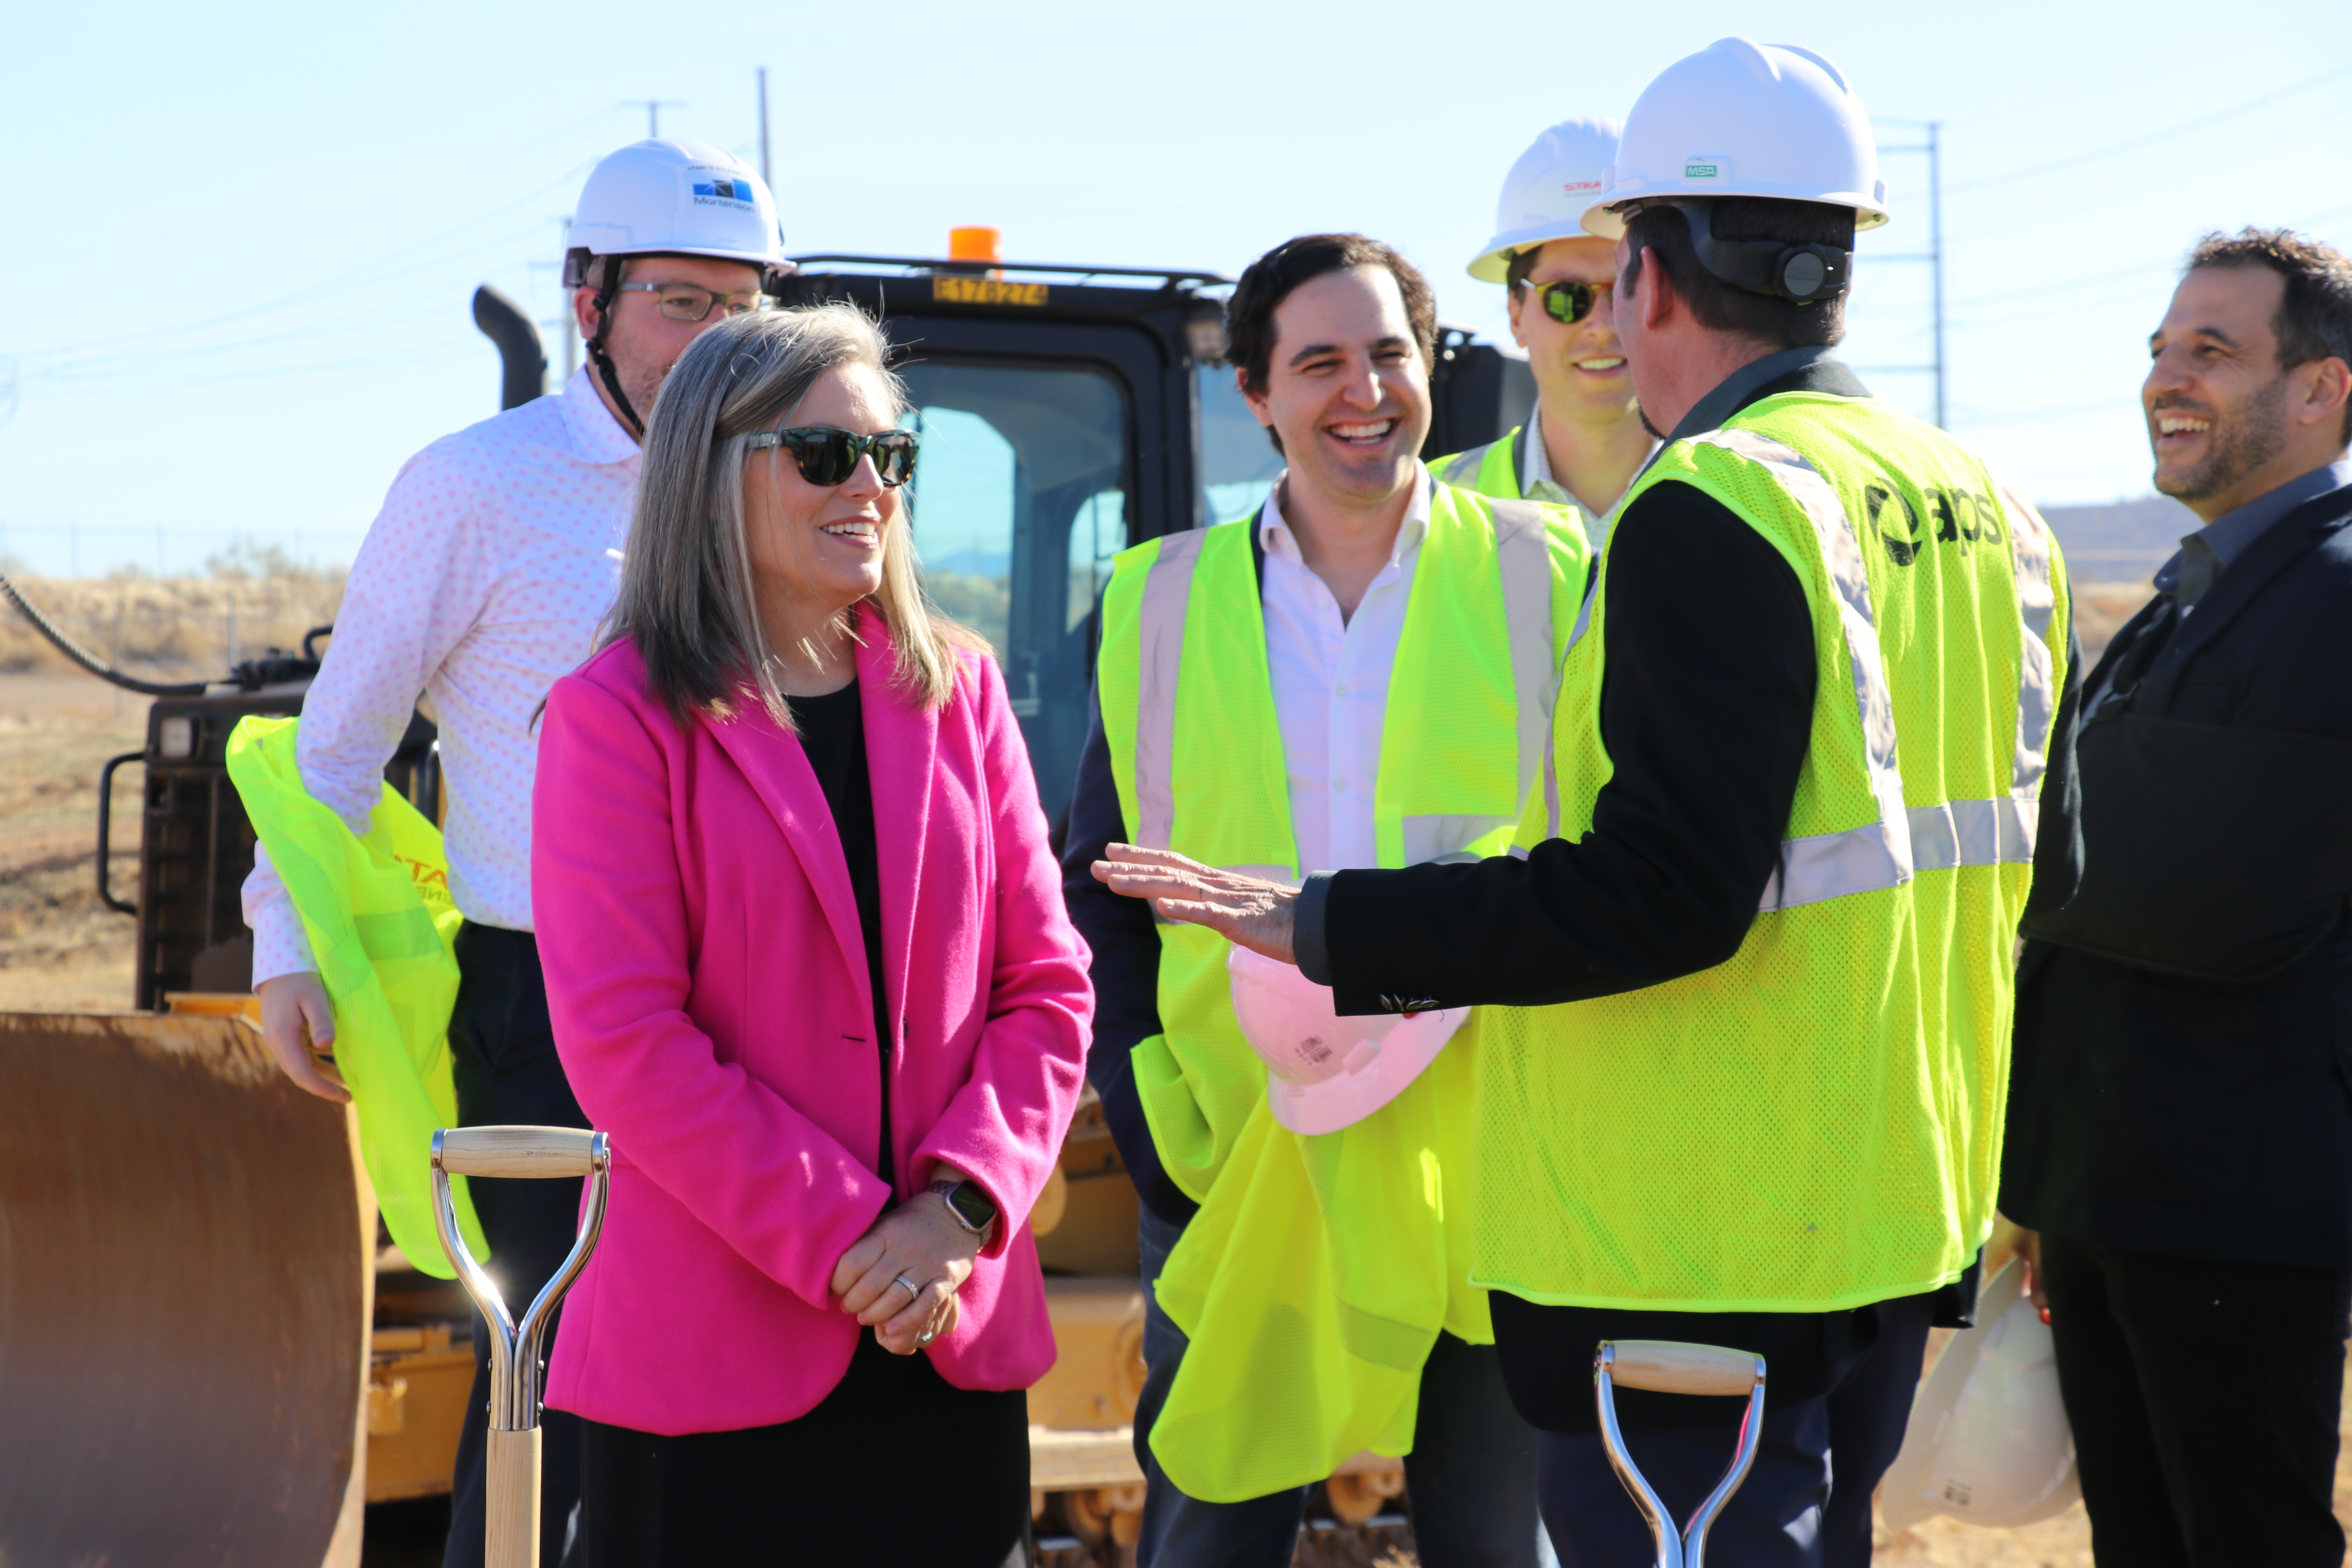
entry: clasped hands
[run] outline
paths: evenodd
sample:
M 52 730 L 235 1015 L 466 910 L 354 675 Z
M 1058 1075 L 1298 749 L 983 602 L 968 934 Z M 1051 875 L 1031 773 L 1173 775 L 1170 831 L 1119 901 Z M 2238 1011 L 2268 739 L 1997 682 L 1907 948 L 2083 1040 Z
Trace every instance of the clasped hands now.
M 1117 893 L 1148 900 L 1164 920 L 1206 926 L 1236 944 L 1282 963 L 1296 963 L 1294 943 L 1299 891 L 1286 884 L 1213 868 L 1171 851 L 1113 842 L 1106 847 L 1105 858 L 1091 864 L 1092 875 Z
M 838 1261 L 829 1287 L 843 1310 L 875 1330 L 877 1342 L 893 1354 L 910 1355 L 954 1329 L 961 1314 L 956 1292 L 971 1273 L 975 1256 L 993 1232 L 975 1233 L 963 1228 L 939 1195 L 924 1193 L 884 1215 Z M 934 1168 L 938 1179 L 962 1180 L 965 1173 L 942 1163 Z

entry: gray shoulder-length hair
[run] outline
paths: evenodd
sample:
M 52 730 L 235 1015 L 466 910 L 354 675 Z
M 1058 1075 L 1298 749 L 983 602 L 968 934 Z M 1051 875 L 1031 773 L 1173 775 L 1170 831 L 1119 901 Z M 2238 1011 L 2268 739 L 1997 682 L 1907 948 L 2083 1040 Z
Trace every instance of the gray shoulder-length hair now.
M 862 365 L 877 374 L 897 411 L 906 407 L 904 387 L 885 363 L 887 345 L 876 323 L 855 306 L 837 304 L 733 316 L 699 335 L 667 374 L 653 411 L 616 601 L 600 641 L 634 637 L 645 664 L 648 690 L 683 722 L 696 710 L 724 718 L 747 679 L 776 723 L 795 729 L 774 674 L 779 650 L 770 646 L 756 611 L 742 500 L 748 437 L 787 416 L 827 371 Z M 926 707 L 941 707 L 951 698 L 957 677 L 956 648 L 986 647 L 975 635 L 934 612 L 925 598 L 903 498 L 898 515 L 884 533 L 881 588 L 870 597 L 895 649 L 897 679 Z M 788 461 L 780 447 L 767 455 Z

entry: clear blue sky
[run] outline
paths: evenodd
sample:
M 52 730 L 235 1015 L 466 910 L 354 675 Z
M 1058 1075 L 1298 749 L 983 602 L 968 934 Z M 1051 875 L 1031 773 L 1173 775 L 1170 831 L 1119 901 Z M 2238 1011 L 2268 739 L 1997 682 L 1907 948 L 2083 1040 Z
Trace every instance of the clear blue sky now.
M 1498 332 L 1501 294 L 1460 270 L 1487 232 L 1499 178 L 1535 131 L 1570 114 L 1621 115 L 1661 67 L 1728 32 L 1809 44 L 1847 70 L 1894 145 L 1918 140 L 1902 119 L 1944 122 L 1951 423 L 2045 504 L 2145 494 L 2148 460 L 2136 405 L 2145 347 L 2183 250 L 2203 228 L 2289 223 L 2352 247 L 2352 26 L 2339 0 L 2242 0 L 2231 5 L 1822 4 L 1791 33 L 1784 7 L 1722 5 L 1448 7 L 1281 1 L 1190 8 L 919 4 L 525 7 L 479 0 L 464 6 L 48 6 L 16 13 L 1 62 L 0 409 L 0 550 L 60 571 L 75 523 L 85 573 L 123 559 L 188 565 L 236 527 L 345 559 L 402 460 L 436 436 L 495 411 L 497 360 L 467 310 L 473 286 L 490 280 L 553 319 L 561 219 L 595 157 L 645 132 L 627 99 L 665 98 L 664 132 L 755 149 L 754 67 L 769 67 L 777 195 L 791 249 L 938 253 L 954 223 L 998 224 L 1014 258 L 1237 268 L 1265 247 L 1298 231 L 1356 227 L 1394 241 L 1433 276 L 1446 317 Z M 1864 240 L 1848 358 L 1863 367 L 1926 362 L 1927 269 L 1869 258 L 1923 249 L 1929 235 L 1925 160 L 1886 157 L 1895 222 Z M 1927 377 L 1875 374 L 1882 394 L 1926 413 Z

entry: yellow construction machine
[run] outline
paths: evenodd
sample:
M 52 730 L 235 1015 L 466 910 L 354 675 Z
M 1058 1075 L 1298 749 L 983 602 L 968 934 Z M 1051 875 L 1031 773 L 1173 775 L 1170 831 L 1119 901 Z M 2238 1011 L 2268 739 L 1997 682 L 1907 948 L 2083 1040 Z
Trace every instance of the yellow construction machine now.
M 255 839 L 223 763 L 227 734 L 245 714 L 297 714 L 330 627 L 215 682 L 160 685 L 124 675 L 77 647 L 1 578 L 0 591 L 90 672 L 152 696 L 143 748 L 109 762 L 99 795 L 99 894 L 138 923 L 136 983 L 121 1015 L 0 1015 L 0 1566 L 229 1564 L 294 1568 L 360 1563 L 364 1505 L 446 1493 L 472 1368 L 470 1305 L 456 1286 L 412 1269 L 380 1231 L 350 1111 L 306 1096 L 278 1074 L 261 1046 L 238 896 Z M 878 316 L 898 346 L 926 440 L 914 500 L 931 593 L 998 647 L 1057 844 L 1086 724 L 1097 605 L 1113 554 L 1133 542 L 1241 514 L 1264 495 L 1280 464 L 1223 366 L 1223 279 L 1207 273 L 859 257 L 802 258 L 787 303 L 851 299 Z M 1034 1216 L 1060 1359 L 1031 1394 L 1033 1501 L 1043 1563 L 1131 1564 L 1143 1494 L 1130 1428 L 1143 1377 L 1135 1194 L 1091 1094 L 1070 1129 L 1055 1181 Z M 1450 328 L 1440 348 L 1433 453 L 1483 443 L 1525 415 L 1533 395 L 1525 363 Z M 1399 1463 L 1366 1456 L 1322 1489 L 1301 1559 L 1364 1563 L 1411 1540 Z M 536 330 L 519 308 L 485 288 L 475 318 L 502 352 L 506 406 L 539 395 L 546 374 Z M 108 882 L 111 776 L 134 764 L 143 772 L 137 893 L 123 900 Z M 441 797 L 433 726 L 420 714 L 386 772 L 389 782 L 432 816 Z

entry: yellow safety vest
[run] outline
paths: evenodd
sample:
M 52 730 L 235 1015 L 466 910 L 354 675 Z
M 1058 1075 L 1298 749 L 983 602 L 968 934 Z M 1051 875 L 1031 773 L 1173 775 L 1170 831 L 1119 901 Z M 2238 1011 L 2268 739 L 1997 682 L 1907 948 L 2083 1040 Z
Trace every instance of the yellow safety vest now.
M 1161 924 L 1159 1001 L 1164 1032 L 1134 1048 L 1135 1077 L 1158 1150 L 1172 1179 L 1202 1205 L 1155 1287 L 1160 1304 L 1193 1341 L 1150 1441 L 1178 1487 L 1208 1500 L 1236 1500 L 1315 1481 L 1363 1447 L 1398 1455 L 1411 1447 L 1420 1369 L 1442 1328 L 1479 1343 L 1492 1341 L 1484 1294 L 1469 1287 L 1465 1205 L 1475 1059 L 1458 1040 L 1389 1106 L 1349 1129 L 1310 1139 L 1280 1128 L 1266 1105 L 1266 1074 L 1232 1015 L 1224 939 L 1198 926 Z M 1573 511 L 1486 499 L 1437 485 L 1390 682 L 1374 805 L 1381 864 L 1391 867 L 1505 850 L 1538 775 L 1558 659 L 1585 576 L 1585 544 Z M 1253 520 L 1150 541 L 1122 554 L 1106 593 L 1098 686 L 1106 737 L 1125 819 L 1136 842 L 1288 879 L 1299 875 L 1281 735 L 1269 683 L 1260 594 L 1252 565 Z
M 298 720 L 247 716 L 232 731 L 226 766 L 300 920 L 335 1017 L 334 1059 L 357 1112 L 363 1158 L 389 1232 L 412 1266 L 438 1278 L 453 1278 L 433 1218 L 430 1150 L 434 1131 L 457 1124 L 446 1032 L 459 981 L 453 943 L 462 920 L 449 894 L 441 833 L 387 784 L 363 837 L 354 837 L 336 813 L 307 793 L 296 763 Z M 461 1235 L 478 1259 L 488 1252 L 461 1175 L 450 1181 Z
M 1990 1232 L 2001 1138 L 2013 998 L 2012 944 L 2028 889 L 2040 791 L 2066 659 L 2065 583 L 2054 543 L 2036 513 L 1958 443 L 1874 401 L 1801 391 L 1762 400 L 1710 434 L 1670 445 L 1634 484 L 1626 504 L 1663 482 L 1689 483 L 1726 504 L 1791 563 L 1811 607 L 1819 670 L 1811 738 L 1778 870 L 1737 955 L 1705 973 L 1621 995 L 1553 1007 L 1480 1009 L 1475 1279 L 1537 1302 L 1677 1310 L 1822 1311 L 1924 1291 L 1958 1278 Z M 1599 584 L 1564 666 L 1550 764 L 1517 842 L 1584 838 L 1612 768 L 1601 728 L 1610 550 L 1603 546 Z

